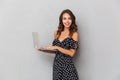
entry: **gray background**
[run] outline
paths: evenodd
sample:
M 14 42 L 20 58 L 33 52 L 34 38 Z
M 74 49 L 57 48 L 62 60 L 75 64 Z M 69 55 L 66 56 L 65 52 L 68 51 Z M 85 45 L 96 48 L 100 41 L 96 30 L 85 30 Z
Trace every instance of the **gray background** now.
M 39 37 L 40 45 L 43 46 L 50 44 L 53 40 L 53 35 L 55 30 L 57 29 L 58 23 L 59 14 L 60 14 L 62 10 L 67 9 L 67 8 L 72 10 L 76 17 L 78 28 L 79 26 L 79 42 L 81 43 L 74 59 L 75 65 L 77 69 L 79 74 L 80 80 L 120 80 L 120 1 L 118 0 L 58 0 L 5 0 L 0 0 L 0 80 L 52 80 L 52 68 L 53 60 L 55 55 L 53 54 L 47 54 L 40 52 L 36 51 L 33 47 L 32 34 L 32 32 L 37 32 L 39 33 Z

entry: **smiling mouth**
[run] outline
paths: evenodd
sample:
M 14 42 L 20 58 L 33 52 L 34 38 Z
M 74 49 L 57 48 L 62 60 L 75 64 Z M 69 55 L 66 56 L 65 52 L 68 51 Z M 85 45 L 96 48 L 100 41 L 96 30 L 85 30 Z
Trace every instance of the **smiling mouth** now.
M 65 23 L 66 26 L 70 26 L 70 23 Z

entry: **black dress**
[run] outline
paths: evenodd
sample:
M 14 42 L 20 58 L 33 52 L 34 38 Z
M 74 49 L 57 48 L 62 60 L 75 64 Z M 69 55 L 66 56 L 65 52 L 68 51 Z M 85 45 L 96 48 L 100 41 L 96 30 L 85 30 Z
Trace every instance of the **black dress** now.
M 78 78 L 78 74 L 73 62 L 72 57 L 63 53 L 59 51 L 56 51 L 55 53 L 56 55 L 54 59 L 53 68 L 53 80 L 80 80 Z M 78 44 L 78 42 L 69 37 L 67 38 L 66 38 L 62 41 L 61 42 L 57 39 L 54 39 L 53 43 L 54 47 L 55 45 L 58 46 L 59 46 L 66 49 L 76 49 Z

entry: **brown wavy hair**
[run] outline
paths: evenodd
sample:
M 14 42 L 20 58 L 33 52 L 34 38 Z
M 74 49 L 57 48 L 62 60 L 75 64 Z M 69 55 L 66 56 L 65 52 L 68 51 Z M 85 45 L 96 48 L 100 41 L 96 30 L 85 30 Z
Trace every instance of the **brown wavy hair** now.
M 71 10 L 67 9 L 65 10 L 63 10 L 60 15 L 59 18 L 59 23 L 58 27 L 57 34 L 56 38 L 58 39 L 60 37 L 61 33 L 64 29 L 64 24 L 63 26 L 62 18 L 64 13 L 68 13 L 70 16 L 72 20 L 72 23 L 69 29 L 70 33 L 69 32 L 69 37 L 73 37 L 72 36 L 75 31 L 76 33 L 78 29 L 75 21 L 76 19 L 74 15 Z

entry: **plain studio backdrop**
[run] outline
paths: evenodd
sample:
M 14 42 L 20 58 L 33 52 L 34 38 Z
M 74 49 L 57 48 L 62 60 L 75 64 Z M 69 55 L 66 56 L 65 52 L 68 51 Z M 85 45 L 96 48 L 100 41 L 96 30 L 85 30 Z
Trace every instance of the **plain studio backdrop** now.
M 32 32 L 38 32 L 39 34 L 39 38 L 40 46 L 42 46 L 51 45 L 54 38 L 53 35 L 54 35 L 54 31 L 57 29 L 59 21 L 59 16 L 62 10 L 66 9 L 70 9 L 74 14 L 76 17 L 76 21 L 78 26 L 79 32 L 79 48 L 74 58 L 75 65 L 78 71 L 80 80 L 120 80 L 120 1 L 118 0 L 0 0 L 0 80 L 52 80 L 52 71 L 54 56 L 56 55 L 52 54 L 48 54 L 41 52 L 35 50 L 33 45 Z

